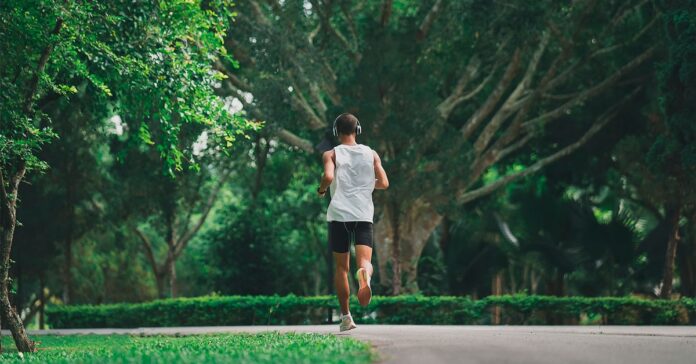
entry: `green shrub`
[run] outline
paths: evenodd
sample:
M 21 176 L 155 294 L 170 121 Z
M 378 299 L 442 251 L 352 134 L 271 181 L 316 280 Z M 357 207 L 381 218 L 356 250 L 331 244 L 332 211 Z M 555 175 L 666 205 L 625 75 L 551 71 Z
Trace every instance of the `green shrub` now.
M 563 297 L 524 295 L 508 295 L 504 296 L 491 296 L 478 300 L 472 300 L 466 297 L 418 296 L 374 297 L 368 308 L 361 308 L 355 300 L 351 304 L 351 310 L 357 322 L 381 324 L 490 324 L 492 310 L 498 306 L 501 310 L 501 323 L 518 325 L 551 324 L 579 324 L 583 316 L 605 324 L 656 325 L 690 324 L 696 322 L 696 300 L 687 298 L 679 300 L 654 300 L 630 297 Z M 82 305 L 76 306 L 50 306 L 47 311 L 49 325 L 54 328 L 92 328 L 107 327 L 120 328 L 143 327 L 244 325 L 290 325 L 326 323 L 328 309 L 338 310 L 338 305 L 334 296 L 301 297 L 289 295 L 285 296 L 233 296 L 168 299 L 136 304 Z

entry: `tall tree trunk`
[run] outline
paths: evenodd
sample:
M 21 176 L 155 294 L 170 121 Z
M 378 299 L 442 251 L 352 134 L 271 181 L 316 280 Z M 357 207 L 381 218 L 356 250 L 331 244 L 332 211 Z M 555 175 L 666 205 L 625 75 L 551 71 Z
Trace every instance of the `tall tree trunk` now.
M 674 269 L 674 264 L 676 256 L 677 248 L 680 239 L 679 232 L 679 221 L 681 210 L 681 206 L 677 205 L 667 209 L 667 218 L 670 225 L 668 241 L 666 250 L 662 283 L 662 288 L 660 293 L 660 297 L 666 299 L 670 298 L 672 293 Z
M 417 280 L 418 262 L 422 252 L 430 236 L 442 221 L 443 217 L 439 214 L 424 200 L 417 200 L 406 207 L 402 205 L 398 207 L 400 211 L 398 220 L 393 218 L 394 205 L 386 205 L 380 218 L 375 225 L 375 247 L 378 258 L 379 272 L 387 272 L 387 265 L 392 264 L 391 276 L 380 274 L 380 283 L 387 287 L 391 287 L 392 294 L 411 293 L 419 292 Z M 397 273 L 399 278 L 405 279 L 405 285 L 401 284 L 401 279 L 395 279 Z M 394 246 L 398 237 L 398 245 L 395 250 Z M 395 219 L 398 224 L 395 230 Z
M 0 305 L 2 309 L 3 316 L 5 317 L 5 326 L 10 330 L 17 348 L 21 352 L 31 352 L 35 351 L 34 342 L 30 340 L 23 325 L 21 320 L 14 307 L 11 306 L 9 299 L 9 295 L 7 281 L 3 280 L 0 284 Z
M 167 246 L 167 255 L 163 265 L 162 270 L 169 280 L 169 296 L 174 299 L 177 295 L 176 284 L 176 273 L 175 269 L 176 259 L 177 236 L 175 236 L 176 232 L 176 209 L 177 205 L 173 196 L 176 196 L 177 185 L 173 181 L 168 179 L 165 185 L 166 190 L 168 191 L 167 195 L 173 197 L 164 201 L 163 202 L 162 209 L 166 226 L 166 234 L 165 239 Z
M 166 279 L 165 275 L 159 272 L 155 274 L 156 288 L 157 288 L 158 298 L 162 299 L 167 297 L 166 296 Z
M 45 279 L 43 275 L 43 273 L 40 277 L 40 281 L 39 304 L 40 304 L 39 311 L 39 329 L 44 330 L 45 328 L 44 322 L 45 308 Z
M 680 250 L 679 259 L 680 265 L 681 295 L 687 297 L 692 297 L 696 296 L 696 209 L 695 209 L 685 215 L 688 217 L 685 234 L 678 249 Z
M 71 299 L 72 277 L 71 273 L 72 261 L 72 238 L 70 235 L 70 231 L 64 242 L 64 255 L 63 276 L 63 285 L 62 300 L 64 304 L 69 304 Z
M 565 295 L 565 291 L 564 276 L 565 273 L 558 269 L 554 269 L 552 273 L 547 276 L 546 287 L 546 294 L 553 296 L 561 297 Z
M 6 190 L 4 175 L 2 170 L 0 170 L 0 199 L 2 202 L 0 205 L 0 225 L 2 228 L 2 234 L 0 242 L 0 308 L 6 320 L 5 324 L 11 332 L 17 348 L 20 352 L 31 352 L 35 351 L 35 345 L 29 338 L 20 318 L 15 309 L 10 303 L 9 294 L 10 279 L 9 274 L 11 251 L 16 223 L 16 204 L 19 184 L 24 176 L 25 170 L 25 163 L 21 161 L 15 173 L 11 177 L 9 181 L 9 190 Z
M 559 270 L 556 275 L 556 290 L 555 294 L 556 296 L 561 297 L 565 296 L 565 278 L 564 280 L 565 273 Z
M 66 177 L 64 187 L 66 191 L 66 196 L 64 210 L 64 223 L 66 228 L 64 240 L 64 250 L 63 281 L 63 290 L 62 299 L 65 304 L 70 304 L 72 296 L 72 270 L 73 256 L 72 252 L 73 248 L 76 216 L 75 209 L 75 187 L 78 182 L 74 172 L 75 167 L 73 162 L 79 159 L 75 153 L 66 154 Z
M 503 291 L 502 288 L 502 282 L 503 274 L 501 270 L 495 273 L 492 279 L 492 285 L 491 294 L 495 296 L 501 295 Z M 492 324 L 497 325 L 501 324 L 501 315 L 502 311 L 500 306 L 497 305 L 493 307 L 492 316 Z
M 14 297 L 11 297 L 10 303 L 15 307 L 18 312 L 21 312 L 24 306 L 24 302 L 21 300 L 24 296 L 24 289 L 25 283 L 24 278 L 22 272 L 22 268 L 21 264 L 16 264 L 15 275 L 16 276 L 17 286 Z
M 381 213 L 374 226 L 374 247 L 376 255 L 379 274 L 379 283 L 386 288 L 391 286 L 390 275 L 387 269 L 388 262 L 392 261 L 392 251 L 393 235 L 391 222 L 388 216 L 389 210 L 386 204 Z
M 401 262 L 401 240 L 399 214 L 400 210 L 397 204 L 393 202 L 389 215 L 388 215 L 391 221 L 393 239 L 392 240 L 392 252 L 391 256 L 392 260 L 392 295 L 399 295 L 401 292 L 402 283 Z
M 173 251 L 169 249 L 168 253 L 167 266 L 167 273 L 169 277 L 170 298 L 175 298 L 178 296 L 177 285 L 176 266 L 176 262 Z

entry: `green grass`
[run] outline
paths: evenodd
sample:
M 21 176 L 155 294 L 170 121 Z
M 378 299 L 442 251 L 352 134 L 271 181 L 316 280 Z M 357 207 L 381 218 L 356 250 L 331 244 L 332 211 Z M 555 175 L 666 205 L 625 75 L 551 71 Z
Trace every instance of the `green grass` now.
M 228 334 L 180 336 L 81 335 L 59 336 L 35 336 L 31 338 L 37 342 L 38 352 L 33 354 L 24 354 L 23 360 L 16 350 L 10 337 L 2 336 L 3 352 L 0 356 L 0 362 L 7 363 L 164 363 L 344 363 L 369 363 L 373 361 L 374 355 L 368 344 L 349 338 L 339 338 L 332 335 L 308 334 L 282 334 L 275 332 L 258 334 Z

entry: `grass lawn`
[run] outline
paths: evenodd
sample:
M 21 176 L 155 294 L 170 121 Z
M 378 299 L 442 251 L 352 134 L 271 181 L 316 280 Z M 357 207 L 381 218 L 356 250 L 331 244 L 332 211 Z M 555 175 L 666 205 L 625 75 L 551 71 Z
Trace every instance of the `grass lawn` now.
M 339 338 L 332 335 L 308 334 L 283 334 L 270 332 L 259 334 L 226 334 L 183 336 L 77 335 L 63 336 L 35 336 L 31 338 L 38 343 L 38 352 L 34 354 L 24 354 L 23 360 L 18 354 L 10 337 L 3 335 L 2 340 L 3 352 L 0 356 L 0 362 L 7 363 L 33 362 L 38 363 L 233 363 L 371 363 L 375 358 L 368 344 L 349 338 Z

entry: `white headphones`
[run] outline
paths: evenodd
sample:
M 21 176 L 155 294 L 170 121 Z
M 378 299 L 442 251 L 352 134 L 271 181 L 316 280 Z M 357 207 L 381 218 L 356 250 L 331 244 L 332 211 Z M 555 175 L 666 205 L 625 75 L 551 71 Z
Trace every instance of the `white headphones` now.
M 345 113 L 340 115 L 334 120 L 333 124 L 333 128 L 332 128 L 334 137 L 335 136 L 338 136 L 338 132 L 336 126 L 336 124 L 338 120 L 341 116 L 346 115 Z M 361 126 L 359 120 L 356 118 L 357 123 L 356 128 L 356 134 L 359 135 L 361 134 Z

